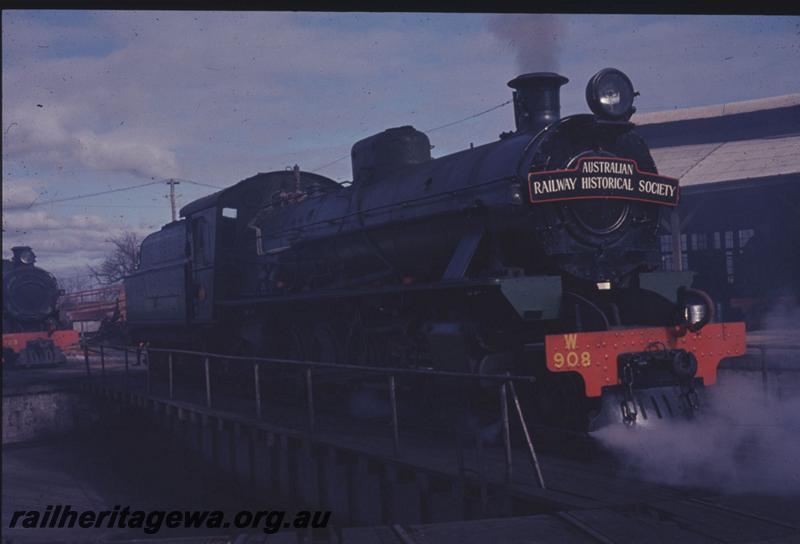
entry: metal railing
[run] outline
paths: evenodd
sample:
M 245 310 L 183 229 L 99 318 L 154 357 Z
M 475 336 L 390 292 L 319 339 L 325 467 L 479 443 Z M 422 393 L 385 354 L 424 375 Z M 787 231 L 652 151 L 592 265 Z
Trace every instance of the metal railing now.
M 252 412 L 258 421 L 265 419 L 265 404 L 261 390 L 264 384 L 263 367 L 276 366 L 293 367 L 302 371 L 306 417 L 305 429 L 309 436 L 314 436 L 318 425 L 314 391 L 315 373 L 323 369 L 358 372 L 363 376 L 383 376 L 386 381 L 386 390 L 390 411 L 389 415 L 393 457 L 400 457 L 401 451 L 397 378 L 401 376 L 420 376 L 437 380 L 458 379 L 472 381 L 495 382 L 498 392 L 505 478 L 510 483 L 513 472 L 510 407 L 515 411 L 527 452 L 541 488 L 546 488 L 531 434 L 514 383 L 531 383 L 535 377 L 504 374 L 477 374 L 429 369 L 367 366 L 352 364 L 343 364 L 276 358 L 231 355 L 179 349 L 151 348 L 145 345 L 134 347 L 83 343 L 86 374 L 91 377 L 90 352 L 99 356 L 101 381 L 106 379 L 106 361 L 109 349 L 122 352 L 124 361 L 125 387 L 131 388 L 131 354 L 135 354 L 135 364 L 145 371 L 145 389 L 148 395 L 153 393 L 154 354 L 167 355 L 161 362 L 166 366 L 167 397 L 171 400 L 176 400 L 176 358 L 181 357 L 180 362 L 202 365 L 202 405 L 213 410 L 217 405 L 212 376 L 212 363 L 216 361 L 239 361 L 252 364 Z M 800 346 L 777 344 L 747 344 L 748 352 L 759 355 L 760 366 L 751 370 L 760 372 L 765 398 L 768 394 L 768 376 L 767 353 L 773 350 L 785 350 L 800 351 Z M 481 456 L 481 440 L 476 438 L 477 455 Z
M 121 284 L 102 287 L 76 292 L 62 294 L 60 300 L 62 306 L 71 307 L 81 304 L 108 302 L 115 302 L 121 295 L 124 296 L 124 290 Z
M 509 401 L 512 403 L 523 435 L 525 445 L 539 485 L 543 489 L 547 489 L 530 432 L 514 383 L 533 383 L 535 377 L 506 374 L 482 374 L 415 368 L 379 367 L 351 364 L 342 364 L 289 359 L 231 355 L 180 349 L 153 348 L 146 346 L 135 347 L 84 343 L 83 350 L 87 376 L 92 376 L 90 354 L 99 355 L 101 378 L 105 384 L 107 349 L 123 352 L 126 390 L 131 388 L 130 353 L 135 353 L 137 365 L 142 365 L 145 370 L 145 390 L 148 395 L 152 395 L 153 388 L 154 354 L 166 354 L 167 385 L 168 399 L 175 400 L 176 385 L 175 357 L 180 355 L 182 364 L 189 361 L 203 366 L 204 406 L 209 409 L 214 409 L 216 404 L 213 392 L 212 361 L 240 361 L 253 364 L 253 410 L 256 420 L 264 420 L 264 403 L 262 397 L 262 366 L 295 367 L 303 372 L 305 393 L 306 418 L 306 431 L 310 437 L 315 434 L 317 423 L 314 399 L 314 372 L 323 369 L 360 372 L 364 377 L 368 375 L 385 376 L 390 413 L 393 457 L 401 457 L 401 447 L 397 387 L 397 376 L 418 376 L 437 380 L 456 379 L 472 381 L 495 382 L 498 390 L 504 466 L 506 483 L 511 481 L 513 470 L 511 435 L 511 419 L 509 415 Z M 481 439 L 476 436 L 476 447 L 480 457 Z

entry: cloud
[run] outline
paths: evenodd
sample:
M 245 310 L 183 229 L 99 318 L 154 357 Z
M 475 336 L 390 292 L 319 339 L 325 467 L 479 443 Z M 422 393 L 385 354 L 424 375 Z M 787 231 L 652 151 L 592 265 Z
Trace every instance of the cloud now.
M 111 250 L 112 246 L 108 241 L 109 237 L 121 235 L 125 230 L 135 232 L 141 238 L 156 229 L 154 225 L 125 226 L 102 216 L 87 214 L 61 215 L 47 210 L 6 208 L 4 203 L 2 252 L 7 256 L 13 246 L 24 245 L 32 247 L 36 253 L 39 265 L 54 273 L 64 270 L 74 270 L 76 266 L 86 270 L 85 266 L 99 263 Z
M 85 229 L 97 230 L 101 231 L 110 228 L 108 220 L 98 216 L 85 215 L 55 216 L 46 211 L 34 211 L 28 210 L 15 213 L 9 217 L 9 221 L 13 221 L 13 228 L 18 231 L 35 230 L 52 230 Z
M 17 141 L 11 140 L 7 160 L 34 158 L 52 166 L 67 155 L 85 167 L 115 169 L 147 175 L 190 177 L 214 173 L 229 182 L 253 174 L 226 156 L 248 154 L 256 172 L 287 166 L 268 162 L 270 157 L 306 150 L 306 164 L 319 165 L 332 159 L 310 155 L 320 148 L 340 144 L 349 147 L 357 137 L 410 122 L 433 124 L 452 120 L 441 113 L 441 98 L 445 96 L 456 115 L 474 113 L 474 107 L 490 107 L 509 95 L 503 84 L 514 75 L 509 59 L 497 58 L 498 43 L 481 25 L 481 16 L 456 16 L 478 27 L 478 32 L 455 32 L 451 17 L 420 15 L 420 24 L 388 29 L 381 14 L 355 14 L 364 21 L 357 30 L 320 23 L 320 18 L 284 13 L 99 12 L 96 16 L 96 33 L 113 36 L 118 46 L 105 55 L 39 59 L 35 62 L 17 62 L 4 72 L 4 118 L 20 111 Z M 39 28 L 41 42 L 62 29 Z M 51 120 L 30 120 L 29 115 L 52 113 Z M 27 32 L 24 26 L 11 32 Z
M 114 130 L 100 134 L 89 128 L 83 127 L 69 105 L 52 104 L 45 108 L 33 107 L 24 112 L 22 106 L 13 107 L 3 113 L 7 123 L 3 154 L 6 160 L 28 160 L 46 168 L 82 167 L 100 171 L 126 173 L 145 178 L 176 176 L 177 170 L 176 158 L 173 152 L 140 136 L 121 130 Z
M 123 134 L 117 132 L 104 135 L 99 135 L 89 130 L 83 130 L 76 133 L 76 137 L 79 142 L 77 156 L 82 164 L 97 170 L 126 172 L 144 177 L 159 177 L 163 178 L 176 176 L 177 166 L 174 153 L 151 143 L 142 141 L 131 141 Z
M 742 94 L 755 85 L 769 85 L 769 78 L 741 79 L 741 65 L 723 60 L 729 56 L 751 62 L 754 54 L 787 56 L 785 47 L 795 44 L 782 27 L 742 31 L 749 21 L 771 18 L 530 15 L 426 14 L 330 14 L 186 12 L 96 12 L 79 39 L 75 28 L 20 19 L 4 25 L 10 50 L 3 53 L 16 61 L 4 70 L 4 118 L 16 107 L 25 123 L 34 123 L 40 158 L 62 160 L 65 152 L 85 167 L 135 173 L 142 176 L 213 176 L 227 183 L 259 171 L 285 167 L 277 159 L 288 154 L 305 153 L 304 164 L 320 165 L 337 157 L 317 156 L 320 148 L 340 145 L 346 148 L 356 139 L 391 126 L 412 123 L 425 129 L 490 107 L 510 97 L 504 83 L 523 71 L 561 69 L 573 82 L 564 89 L 564 112 L 584 111 L 583 82 L 598 69 L 611 64 L 629 71 L 641 93 L 640 110 L 645 111 Z M 437 151 L 453 150 L 492 139 L 514 125 L 511 114 L 501 112 L 436 134 Z M 92 54 L 42 57 L 33 62 L 17 51 L 38 52 L 37 44 L 74 42 Z M 48 124 L 28 119 L 39 102 L 56 115 Z M 793 71 L 784 69 L 780 81 L 788 81 Z M 344 163 L 327 171 L 347 172 Z M 757 69 L 767 69 L 770 63 L 758 62 Z M 247 156 L 246 162 L 226 159 Z
M 2 25 L 3 29 L 2 36 L 3 61 L 6 66 L 58 56 L 70 56 L 85 55 L 102 37 L 96 26 L 92 28 L 84 24 L 64 24 L 54 21 L 51 12 L 41 11 L 35 12 L 16 10 L 4 10 Z M 85 16 L 86 23 L 91 22 L 92 16 Z M 48 22 L 38 19 L 44 15 Z M 48 12 L 52 17 L 47 17 Z
M 350 179 L 349 150 L 354 141 L 389 127 L 410 124 L 425 130 L 486 110 L 512 97 L 505 83 L 523 71 L 559 69 L 573 81 L 563 89 L 562 113 L 586 112 L 583 83 L 600 68 L 613 65 L 629 72 L 641 95 L 636 104 L 645 111 L 778 94 L 786 91 L 796 70 L 796 29 L 788 33 L 784 18 L 440 14 L 100 11 L 68 17 L 52 12 L 47 17 L 19 11 L 3 17 L 3 165 L 7 179 L 36 176 L 45 181 L 34 189 L 46 200 L 135 184 L 131 177 L 149 178 L 177 177 L 225 186 L 260 172 L 276 170 L 298 163 L 308 171 L 345 156 L 320 172 L 338 179 Z M 511 106 L 431 134 L 434 157 L 491 141 L 515 125 Z M 164 213 L 152 206 L 164 196 L 150 189 L 90 201 L 111 227 L 124 222 L 102 204 L 130 205 L 124 220 L 134 225 L 155 223 Z M 18 209 L 25 201 L 22 188 L 17 195 L 4 200 L 4 209 Z M 185 195 L 201 196 L 197 189 L 184 184 L 179 188 Z M 100 243 L 89 234 L 85 242 L 93 253 Z M 50 211 L 40 221 L 67 221 Z
M 35 188 L 30 185 L 22 183 L 4 185 L 2 196 L 2 208 L 4 212 L 12 210 L 29 208 L 34 201 L 39 197 L 39 193 Z
M 618 67 L 628 74 L 641 95 L 636 101 L 639 112 L 657 111 L 766 97 L 800 91 L 795 74 L 800 70 L 800 37 L 795 26 L 799 18 L 779 17 L 709 16 L 670 16 L 596 15 L 566 18 L 564 39 L 569 43 L 563 56 L 564 65 L 569 67 L 567 75 L 573 81 L 565 88 L 566 100 L 562 101 L 563 107 L 584 107 L 583 91 L 585 83 L 593 73 L 607 66 Z

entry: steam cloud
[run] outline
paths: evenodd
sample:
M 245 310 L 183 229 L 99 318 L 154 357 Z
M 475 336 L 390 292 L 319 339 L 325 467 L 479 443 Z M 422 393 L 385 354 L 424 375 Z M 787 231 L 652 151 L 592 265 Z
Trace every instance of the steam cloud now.
M 777 291 L 775 295 L 776 300 L 772 305 L 769 312 L 763 319 L 763 328 L 767 330 L 796 330 L 798 322 L 800 324 L 800 299 L 798 295 L 793 295 L 788 288 Z
M 792 395 L 776 396 L 773 390 L 765 400 L 760 373 L 723 371 L 718 386 L 707 389 L 709 404 L 702 416 L 692 421 L 671 421 L 650 427 L 632 429 L 616 427 L 601 430 L 596 435 L 607 447 L 621 455 L 630 469 L 643 479 L 671 485 L 709 488 L 720 492 L 790 494 L 797 495 L 800 491 L 800 442 L 798 438 L 800 430 L 800 372 L 786 372 L 781 378 L 782 391 L 794 384 Z
M 488 28 L 498 39 L 507 43 L 515 51 L 517 67 L 520 73 L 539 71 L 557 71 L 559 67 L 559 40 L 563 33 L 563 23 L 559 15 L 553 14 L 518 14 L 516 15 L 492 15 L 488 21 Z

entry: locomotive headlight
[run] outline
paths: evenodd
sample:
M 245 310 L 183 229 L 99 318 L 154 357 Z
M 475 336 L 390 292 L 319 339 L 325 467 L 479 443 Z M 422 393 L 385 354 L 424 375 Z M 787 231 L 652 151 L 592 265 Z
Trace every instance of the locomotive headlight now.
M 619 121 L 627 120 L 635 111 L 633 105 L 634 97 L 638 95 L 634 90 L 630 80 L 622 71 L 612 68 L 607 68 L 600 71 L 591 78 L 586 86 L 586 99 L 591 110 L 599 117 L 610 120 Z
M 681 336 L 688 330 L 692 332 L 698 332 L 708 323 L 714 320 L 714 303 L 707 293 L 701 290 L 682 286 L 677 289 L 678 303 L 676 307 L 678 331 L 683 331 L 678 334 Z
M 689 304 L 685 306 L 684 312 L 684 316 L 686 320 L 689 324 L 694 325 L 703 321 L 706 316 L 706 309 L 705 305 L 701 304 Z
M 30 265 L 34 263 L 36 258 L 34 253 L 31 249 L 26 249 L 19 254 L 19 259 L 23 264 Z

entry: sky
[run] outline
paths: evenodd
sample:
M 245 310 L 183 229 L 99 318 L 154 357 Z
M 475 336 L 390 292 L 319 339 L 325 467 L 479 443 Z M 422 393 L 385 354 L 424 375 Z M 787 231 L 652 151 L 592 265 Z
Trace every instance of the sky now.
M 571 79 L 562 90 L 562 115 L 586 112 L 584 86 L 593 73 L 610 65 L 628 73 L 640 95 L 635 102 L 640 113 L 800 93 L 800 17 L 776 16 L 387 13 L 83 11 L 5 10 L 2 15 L 2 80 L 3 254 L 7 258 L 13 245 L 32 245 L 40 265 L 66 280 L 83 276 L 110 251 L 109 238 L 130 230 L 144 236 L 171 220 L 165 180 L 176 177 L 179 206 L 259 172 L 278 171 L 296 164 L 339 181 L 351 179 L 349 151 L 354 141 L 390 127 L 410 124 L 429 133 L 435 157 L 495 140 L 501 132 L 514 129 L 512 105 L 494 108 L 512 98 L 506 83 L 524 71 L 556 71 Z M 429 131 L 487 110 L 492 111 L 451 126 Z M 86 198 L 63 199 L 112 190 L 117 192 Z

